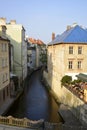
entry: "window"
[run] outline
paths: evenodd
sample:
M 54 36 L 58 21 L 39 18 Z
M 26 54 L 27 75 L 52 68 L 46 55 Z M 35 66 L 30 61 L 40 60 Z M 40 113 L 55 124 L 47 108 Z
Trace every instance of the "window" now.
M 4 84 L 5 80 L 5 76 L 3 74 L 3 80 L 2 78 Z
M 2 44 L 2 49 L 3 53 L 5 51 L 7 51 L 7 44 L 3 43 Z
M 9 94 L 9 88 L 7 86 L 7 97 Z
M 82 62 L 80 61 L 78 61 L 78 67 L 77 65 L 78 69 L 81 69 L 81 66 Z
M 5 44 L 5 51 L 7 51 L 7 44 Z
M 4 63 L 4 59 L 2 59 L 2 67 L 6 66 L 5 65 Z
M 3 50 L 4 46 L 3 48 L 3 42 L 2 45 L 2 52 Z
M 6 59 L 2 59 L 2 68 L 5 67 L 9 66 L 8 65 L 7 61 L 7 57 Z
M 5 66 L 8 66 L 7 61 L 7 57 L 5 60 Z
M 73 68 L 73 62 L 71 61 L 69 61 L 68 68 L 71 69 Z
M 73 54 L 73 46 L 69 46 L 69 54 Z
M 3 90 L 3 100 L 5 100 L 5 90 Z
M 8 74 L 6 73 L 4 73 L 2 77 L 2 81 L 4 84 L 7 80 L 8 82 Z
M 2 51 L 5 51 L 5 45 L 6 44 L 2 43 Z
M 82 46 L 79 46 L 78 49 L 78 54 L 82 54 Z
M 8 79 L 8 74 L 6 72 L 6 82 Z

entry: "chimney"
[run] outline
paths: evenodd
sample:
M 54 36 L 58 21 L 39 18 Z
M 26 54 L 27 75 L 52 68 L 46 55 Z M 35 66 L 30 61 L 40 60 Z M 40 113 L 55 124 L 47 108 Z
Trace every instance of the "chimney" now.
M 69 25 L 67 25 L 67 31 L 71 29 L 71 26 Z
M 0 25 L 6 25 L 6 18 L 1 17 L 0 20 Z
M 72 27 L 75 27 L 77 24 L 78 23 L 73 23 Z
M 11 25 L 16 24 L 16 20 L 10 20 L 10 23 Z
M 56 39 L 55 38 L 55 33 L 52 33 L 52 40 Z

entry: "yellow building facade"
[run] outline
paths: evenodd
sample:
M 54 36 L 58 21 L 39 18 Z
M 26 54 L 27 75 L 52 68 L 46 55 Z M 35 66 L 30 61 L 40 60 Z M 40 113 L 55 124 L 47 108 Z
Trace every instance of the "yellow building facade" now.
M 66 30 L 62 35 L 58 36 L 50 43 L 49 42 L 48 49 L 48 66 L 47 64 L 48 70 L 47 79 L 48 83 L 52 88 L 57 95 L 58 92 L 61 88 L 61 80 L 64 75 L 67 75 L 72 76 L 73 81 L 75 78 L 76 80 L 76 75 L 80 73 L 82 73 L 87 74 L 87 37 L 87 31 L 79 26 L 75 26 L 75 27 L 70 28 L 70 30 Z M 61 96 L 61 93 L 60 94 Z
M 58 91 L 58 87 L 61 86 L 61 80 L 64 75 L 67 75 L 72 76 L 73 79 L 75 79 L 77 74 L 82 73 L 83 73 L 87 74 L 87 64 L 86 66 L 87 60 L 87 45 L 82 43 L 78 44 L 70 44 L 72 43 L 68 44 L 67 43 L 65 44 L 64 43 L 56 45 L 48 46 L 48 70 L 49 84 L 55 91 L 56 92 Z M 72 47 L 73 47 L 73 52 L 74 50 L 73 54 L 69 54 L 69 48 Z M 81 46 L 83 52 L 81 53 L 83 54 L 78 54 L 78 50 Z
M 9 68 L 9 45 L 10 41 L 7 39 L 5 34 L 6 32 L 6 27 L 4 26 L 0 26 L 0 105 L 2 105 L 10 96 L 10 83 Z

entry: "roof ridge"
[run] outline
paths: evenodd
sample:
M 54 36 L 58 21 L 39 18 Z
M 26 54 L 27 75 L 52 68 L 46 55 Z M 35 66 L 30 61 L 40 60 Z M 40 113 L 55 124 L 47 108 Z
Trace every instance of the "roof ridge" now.
M 81 25 L 77 25 L 73 27 L 68 30 L 66 30 L 61 34 L 59 36 L 55 37 L 55 39 L 48 44 L 53 44 L 66 43 L 86 43 L 87 45 L 87 30 L 80 26 Z
M 67 30 L 71 32 L 66 36 L 70 36 L 73 32 L 76 27 L 80 25 L 75 25 L 77 26 L 73 27 L 69 30 Z M 64 41 L 66 38 L 65 36 L 65 38 Z

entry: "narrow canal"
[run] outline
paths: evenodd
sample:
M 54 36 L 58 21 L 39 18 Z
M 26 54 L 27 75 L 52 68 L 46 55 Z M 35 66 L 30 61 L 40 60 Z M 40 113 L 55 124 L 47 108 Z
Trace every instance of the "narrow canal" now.
M 8 115 L 12 115 L 13 117 L 22 118 L 27 117 L 28 119 L 35 120 L 44 119 L 45 121 L 54 122 L 61 122 L 62 120 L 59 114 L 58 113 L 58 106 L 54 100 L 49 94 L 44 86 L 41 82 L 41 70 L 38 70 L 33 73 L 31 77 L 27 78 L 27 80 L 25 86 L 24 92 L 23 94 L 19 99 L 10 109 L 7 114 Z

